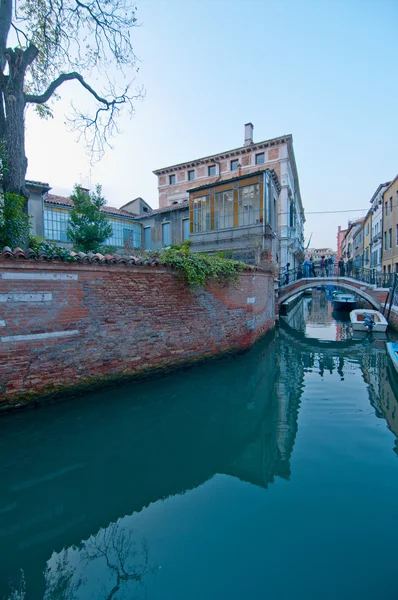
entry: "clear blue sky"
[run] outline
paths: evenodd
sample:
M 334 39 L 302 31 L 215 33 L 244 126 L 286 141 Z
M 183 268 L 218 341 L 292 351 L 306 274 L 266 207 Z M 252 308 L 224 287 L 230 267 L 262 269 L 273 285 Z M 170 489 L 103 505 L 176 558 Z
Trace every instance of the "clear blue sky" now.
M 243 145 L 243 125 L 250 120 L 254 125 L 254 140 L 259 141 L 288 133 L 293 135 L 303 203 L 306 211 L 361 209 L 369 206 L 369 200 L 379 183 L 393 178 L 398 172 L 398 1 L 394 0 L 228 0 L 141 0 L 138 4 L 138 17 L 143 25 L 132 32 L 136 52 L 141 60 L 137 83 L 146 86 L 146 99 L 137 104 L 135 117 L 131 120 L 125 115 L 121 121 L 122 132 L 101 162 L 92 168 L 91 181 L 102 183 L 109 205 L 118 206 L 139 195 L 157 208 L 157 181 L 151 170 Z M 86 182 L 91 167 L 82 142 L 77 144 L 75 134 L 68 132 L 63 119 L 70 102 L 88 104 L 87 97 L 75 82 L 61 88 L 62 100 L 56 104 L 55 120 L 42 122 L 28 110 L 27 119 L 28 178 L 49 181 L 55 192 L 68 193 L 75 182 Z M 307 216 L 306 236 L 313 232 L 312 246 L 336 246 L 337 226 L 365 213 Z

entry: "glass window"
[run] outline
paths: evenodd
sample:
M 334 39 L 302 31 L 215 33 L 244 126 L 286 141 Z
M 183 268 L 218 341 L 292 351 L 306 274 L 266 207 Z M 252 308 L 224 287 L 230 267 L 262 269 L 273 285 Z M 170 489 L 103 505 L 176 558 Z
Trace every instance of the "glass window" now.
M 385 205 L 385 215 L 389 214 L 388 213 L 388 204 L 386 200 Z
M 231 171 L 235 171 L 238 170 L 239 164 L 239 160 L 237 159 L 233 159 L 235 160 L 231 160 L 230 165 L 230 169 Z
M 183 219 L 183 240 L 189 239 L 190 235 L 190 223 L 189 219 Z
M 67 233 L 67 229 L 69 221 L 69 211 L 61 209 L 44 207 L 44 237 L 50 240 L 66 242 L 68 241 Z
M 112 226 L 112 235 L 103 244 L 114 246 L 121 248 L 123 247 L 127 250 L 134 248 L 141 248 L 142 244 L 142 239 L 141 224 L 126 221 L 122 219 L 107 219 Z
M 260 222 L 260 192 L 259 194 L 260 187 L 258 183 L 253 185 L 247 186 L 239 188 L 238 217 L 238 222 L 239 226 L 255 224 Z
M 170 223 L 163 223 L 162 226 L 162 241 L 164 246 L 169 246 L 170 244 Z
M 392 198 L 391 196 L 389 200 L 390 204 L 390 212 L 392 212 Z
M 174 173 L 173 175 L 169 175 L 169 185 L 172 185 L 176 183 L 176 176 Z
M 145 250 L 151 250 L 151 227 L 145 227 L 144 230 L 144 236 Z
M 194 199 L 193 204 L 194 231 L 195 232 L 209 231 L 211 226 L 210 196 L 205 196 L 198 198 Z
M 387 247 L 387 232 L 384 232 L 384 248 L 386 251 Z
M 188 180 L 191 181 L 195 179 L 195 170 L 189 170 L 187 174 L 188 176 Z
M 227 191 L 215 194 L 214 209 L 214 226 L 215 230 L 230 228 L 234 226 L 233 201 L 233 190 L 229 190 Z
M 389 231 L 389 247 L 391 250 L 392 246 L 392 228 L 390 228 Z
M 256 165 L 260 165 L 265 163 L 265 157 L 264 153 L 260 153 L 255 155 L 255 163 Z
M 208 167 L 208 176 L 215 176 L 217 174 L 216 171 L 216 165 L 213 165 Z

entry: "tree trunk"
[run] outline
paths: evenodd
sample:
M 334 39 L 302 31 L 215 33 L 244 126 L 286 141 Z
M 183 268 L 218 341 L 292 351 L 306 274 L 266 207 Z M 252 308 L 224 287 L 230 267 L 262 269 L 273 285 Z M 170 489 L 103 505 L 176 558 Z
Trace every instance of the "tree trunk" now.
M 23 54 L 21 50 L 17 49 L 8 53 L 10 73 L 7 78 L 6 83 L 3 87 L 3 93 L 5 108 L 5 132 L 4 136 L 5 152 L 5 167 L 3 177 L 3 187 L 5 192 L 21 195 L 28 199 L 28 193 L 25 184 L 25 179 L 27 167 L 27 159 L 25 155 L 25 107 L 24 82 L 25 68 L 23 64 Z

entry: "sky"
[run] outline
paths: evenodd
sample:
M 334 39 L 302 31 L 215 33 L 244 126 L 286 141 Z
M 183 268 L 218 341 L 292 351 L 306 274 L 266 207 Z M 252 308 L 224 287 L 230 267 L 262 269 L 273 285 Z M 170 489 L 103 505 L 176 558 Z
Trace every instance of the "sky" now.
M 53 192 L 69 196 L 74 184 L 101 184 L 109 205 L 118 207 L 140 195 L 154 208 L 158 207 L 157 179 L 152 170 L 241 146 L 244 141 L 244 123 L 253 122 L 255 142 L 292 133 L 302 199 L 306 214 L 305 234 L 307 241 L 312 233 L 311 247 L 336 247 L 337 227 L 363 215 L 378 184 L 392 179 L 398 174 L 398 45 L 397 40 L 398 0 L 139 0 L 137 16 L 140 26 L 132 30 L 133 45 L 140 62 L 135 84 L 145 86 L 145 99 L 136 103 L 134 118 L 124 113 L 119 122 L 121 133 L 115 137 L 102 160 L 92 166 L 84 144 L 65 124 L 65 114 L 70 113 L 70 103 L 89 107 L 91 100 L 77 82 L 68 82 L 59 89 L 62 98 L 54 105 L 54 120 L 41 121 L 30 108 L 26 114 L 28 178 L 49 182 Z M 316 211 L 349 211 L 331 214 L 308 214 Z M 92 74 L 89 83 L 99 86 L 101 82 Z

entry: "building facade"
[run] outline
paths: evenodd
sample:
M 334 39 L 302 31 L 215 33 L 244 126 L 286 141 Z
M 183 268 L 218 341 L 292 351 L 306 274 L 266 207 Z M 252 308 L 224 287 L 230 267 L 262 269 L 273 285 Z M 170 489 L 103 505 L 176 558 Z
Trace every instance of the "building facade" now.
M 382 263 L 382 269 L 384 274 L 398 273 L 398 190 L 398 175 L 383 192 L 383 235 L 382 242 L 383 246 Z
M 354 268 L 359 268 L 363 267 L 364 243 L 364 229 L 365 217 L 359 222 L 357 222 L 356 226 L 353 231 L 353 247 L 352 258 Z
M 342 230 L 341 226 L 338 226 L 337 241 L 337 254 L 336 259 L 337 261 L 341 258 L 342 254 L 342 242 L 347 232 L 347 229 Z
M 28 202 L 28 213 L 31 218 L 31 234 L 57 244 L 66 248 L 72 247 L 67 235 L 67 230 L 71 211 L 73 207 L 73 201 L 69 198 L 48 193 L 51 188 L 48 184 L 27 180 L 26 185 L 30 195 Z M 104 242 L 104 245 L 114 246 L 118 252 L 128 252 L 142 247 L 142 226 L 133 216 L 130 212 L 105 205 L 100 210 L 106 214 L 107 221 L 112 225 L 112 236 Z
M 379 185 L 372 197 L 370 201 L 371 205 L 371 237 L 370 267 L 374 272 L 375 274 L 382 271 L 382 255 L 383 251 L 382 246 L 383 216 L 383 193 L 391 183 L 387 182 Z
M 186 202 L 149 211 L 134 218 L 142 225 L 142 230 L 143 250 L 147 251 L 152 250 L 158 250 L 166 246 L 181 244 L 190 237 L 189 203 Z
M 156 170 L 154 173 L 158 178 L 159 204 L 161 208 L 187 201 L 191 190 L 221 182 L 255 172 L 273 170 L 277 176 L 280 186 L 278 202 L 278 243 L 274 260 L 280 264 L 290 263 L 293 269 L 304 257 L 304 237 L 303 228 L 305 219 L 293 146 L 292 136 L 288 135 L 257 143 L 253 142 L 253 125 L 249 122 L 245 127 L 244 145 L 231 150 Z
M 369 269 L 371 265 L 371 260 L 372 238 L 372 210 L 370 209 L 367 214 L 364 221 L 363 230 L 363 251 L 362 266 L 367 269 Z
M 364 217 L 363 217 L 355 221 L 348 223 L 348 227 L 341 243 L 341 255 L 346 265 L 346 271 L 348 275 L 351 273 L 354 266 L 354 260 L 357 267 L 362 263 L 363 251 L 363 236 L 361 244 L 360 241 L 361 236 L 357 235 L 361 229 L 363 233 L 363 227 Z M 360 255 L 359 265 L 357 264 Z
M 277 243 L 278 199 L 281 188 L 276 174 L 273 170 L 258 171 L 194 188 L 189 191 L 191 251 L 219 252 L 227 252 L 228 256 L 252 264 L 270 263 L 277 252 Z

